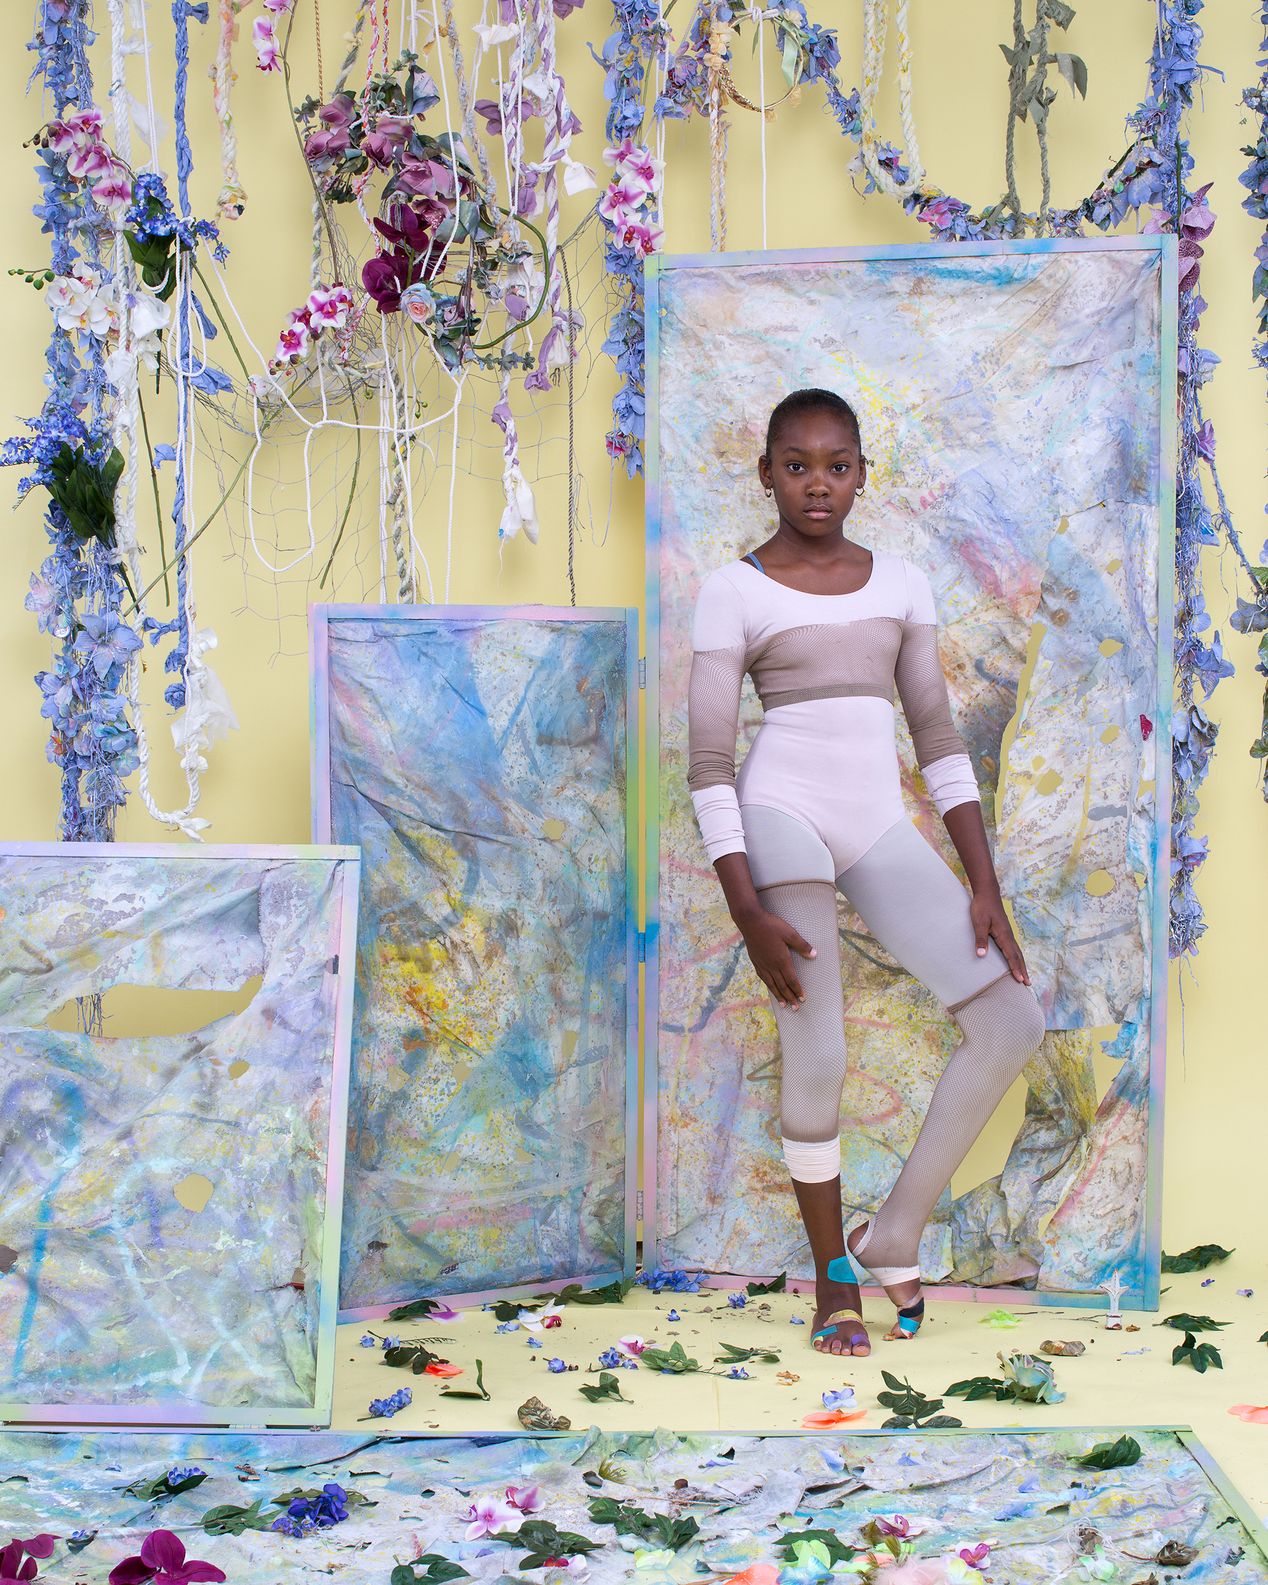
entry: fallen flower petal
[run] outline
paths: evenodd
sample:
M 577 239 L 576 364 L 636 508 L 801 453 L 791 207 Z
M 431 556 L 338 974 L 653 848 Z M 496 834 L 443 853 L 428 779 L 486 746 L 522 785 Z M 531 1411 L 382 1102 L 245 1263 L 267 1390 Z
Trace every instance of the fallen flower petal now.
M 435 1362 L 424 1367 L 424 1373 L 443 1378 L 450 1378 L 459 1376 L 464 1373 L 462 1368 L 446 1362 Z
M 1240 1404 L 1231 1407 L 1228 1411 L 1229 1414 L 1249 1423 L 1268 1425 L 1268 1405 L 1255 1406 L 1248 1404 Z
M 848 1412 L 840 1410 L 821 1410 L 809 1412 L 803 1419 L 802 1424 L 803 1429 L 828 1429 L 862 1419 L 866 1416 L 867 1410 Z

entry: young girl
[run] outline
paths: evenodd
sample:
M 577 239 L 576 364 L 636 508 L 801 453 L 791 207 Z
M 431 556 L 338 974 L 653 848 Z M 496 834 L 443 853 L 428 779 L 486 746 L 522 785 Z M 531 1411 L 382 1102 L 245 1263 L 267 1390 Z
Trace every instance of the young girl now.
M 758 474 L 780 517 L 774 535 L 755 552 L 710 574 L 701 587 L 695 615 L 689 702 L 689 785 L 706 848 L 757 973 L 772 995 L 782 1054 L 781 1123 L 783 1149 L 817 1269 L 814 1347 L 833 1354 L 871 1352 L 858 1297 L 859 1265 L 883 1285 L 899 1312 L 889 1339 L 914 1337 L 924 1312 L 917 1251 L 929 1214 L 991 1114 L 1041 1041 L 1045 1022 L 1000 897 L 970 762 L 951 718 L 928 579 L 902 557 L 867 549 L 845 537 L 842 527 L 867 479 L 857 417 L 833 392 L 812 388 L 791 393 L 772 412 Z M 838 888 L 878 941 L 947 1006 L 964 1036 L 938 1082 L 912 1151 L 883 1205 L 843 1236 L 838 1118 L 847 1062 L 836 906 Z M 904 812 L 894 734 L 894 688 L 906 715 L 919 767 L 964 867 L 970 894 Z M 750 672 L 766 715 L 737 778 L 735 752 L 741 683 Z

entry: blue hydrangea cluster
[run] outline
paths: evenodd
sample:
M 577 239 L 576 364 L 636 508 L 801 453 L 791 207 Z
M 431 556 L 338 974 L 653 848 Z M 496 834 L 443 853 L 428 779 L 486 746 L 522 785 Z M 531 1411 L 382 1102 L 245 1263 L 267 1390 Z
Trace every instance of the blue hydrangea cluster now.
M 635 1278 L 636 1285 L 647 1287 L 654 1295 L 665 1291 L 695 1293 L 700 1291 L 704 1272 L 690 1273 L 682 1269 L 670 1270 L 657 1268 L 652 1272 L 641 1271 Z
M 599 1357 L 599 1365 L 606 1369 L 638 1369 L 638 1362 L 614 1347 L 608 1347 Z
M 737 1365 L 732 1365 L 726 1373 L 728 1379 L 745 1380 L 750 1379 L 750 1374 L 744 1367 Z
M 173 1486 L 201 1477 L 205 1477 L 206 1472 L 197 1466 L 181 1466 L 177 1465 L 169 1469 L 166 1476 L 168 1485 Z
M 348 1518 L 348 1493 L 338 1483 L 327 1483 L 319 1494 L 310 1498 L 297 1498 L 290 1503 L 286 1512 L 272 1523 L 271 1529 L 295 1538 L 301 1538 L 343 1522 Z
M 369 1405 L 369 1413 L 371 1417 L 390 1418 L 412 1402 L 412 1390 L 408 1387 L 400 1387 L 387 1399 L 372 1399 Z
M 567 1363 L 561 1358 L 555 1357 L 548 1361 L 548 1369 L 553 1373 L 561 1373 L 567 1371 Z
M 734 1309 L 741 1309 L 747 1307 L 747 1295 L 744 1291 L 739 1291 L 728 1294 L 728 1305 Z

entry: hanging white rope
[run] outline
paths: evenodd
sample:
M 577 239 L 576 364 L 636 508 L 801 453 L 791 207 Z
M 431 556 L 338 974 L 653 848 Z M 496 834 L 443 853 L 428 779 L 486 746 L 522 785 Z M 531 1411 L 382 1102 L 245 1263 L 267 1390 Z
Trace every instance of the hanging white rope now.
M 907 182 L 900 183 L 879 159 L 881 140 L 876 118 L 876 108 L 885 67 L 890 0 L 864 0 L 863 70 L 860 91 L 860 154 L 863 165 L 877 188 L 891 196 L 901 198 L 925 185 L 925 173 L 917 142 L 912 99 L 911 45 L 908 17 L 908 0 L 894 0 L 899 106 L 904 144 L 903 161 L 909 173 Z

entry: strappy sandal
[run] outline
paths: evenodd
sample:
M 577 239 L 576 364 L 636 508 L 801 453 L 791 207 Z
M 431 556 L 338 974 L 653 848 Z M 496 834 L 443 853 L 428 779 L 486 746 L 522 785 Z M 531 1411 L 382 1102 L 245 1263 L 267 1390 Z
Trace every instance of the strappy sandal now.
M 903 1267 L 867 1266 L 861 1255 L 857 1256 L 850 1251 L 847 1237 L 846 1254 L 829 1263 L 827 1274 L 830 1281 L 853 1282 L 863 1285 L 869 1277 L 886 1290 L 906 1282 L 921 1282 L 921 1274 L 918 1266 Z M 887 1340 L 910 1339 L 915 1337 L 924 1317 L 925 1305 L 922 1291 L 905 1306 L 897 1307 L 896 1331 L 887 1334 Z M 866 1218 L 850 1230 L 851 1235 L 860 1228 L 870 1228 L 872 1219 Z
M 842 1338 L 843 1342 L 849 1341 L 848 1349 L 843 1350 L 843 1354 L 853 1356 L 853 1347 L 860 1342 L 867 1343 L 870 1350 L 870 1338 L 867 1333 L 862 1315 L 858 1311 L 851 1309 L 840 1309 L 831 1313 L 821 1329 L 812 1333 L 811 1339 L 812 1345 L 817 1340 L 838 1333 L 839 1325 L 848 1320 L 857 1321 L 862 1330 L 852 1333 L 848 1339 Z M 831 1354 L 830 1350 L 814 1350 L 820 1353 Z M 830 1280 L 851 1280 L 832 1278 Z

